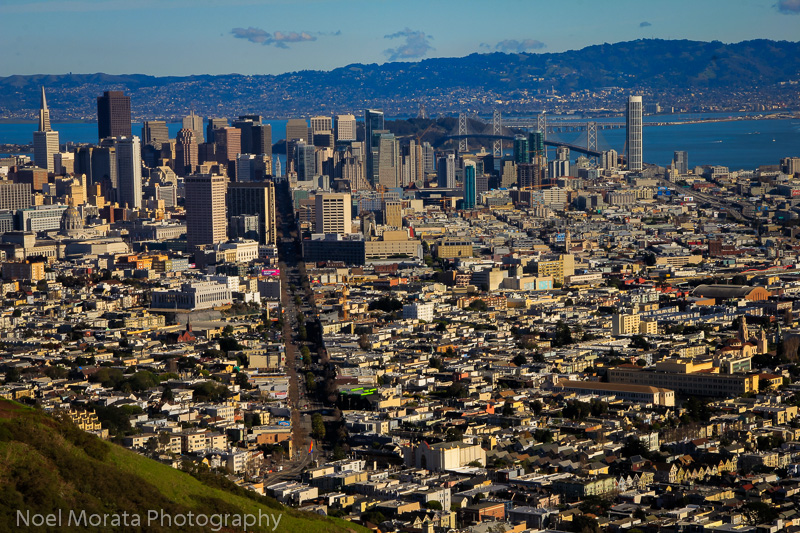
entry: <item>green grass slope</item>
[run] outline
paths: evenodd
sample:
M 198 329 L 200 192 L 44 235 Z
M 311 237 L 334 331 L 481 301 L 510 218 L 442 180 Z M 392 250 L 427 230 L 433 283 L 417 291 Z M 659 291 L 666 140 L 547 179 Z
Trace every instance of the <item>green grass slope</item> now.
M 78 429 L 71 422 L 58 420 L 42 412 L 5 400 L 0 400 L 0 531 L 17 530 L 17 510 L 30 511 L 30 515 L 54 513 L 62 509 L 61 526 L 30 527 L 30 531 L 86 531 L 84 527 L 68 527 L 69 510 L 109 516 L 105 527 L 88 529 L 109 531 L 209 531 L 211 527 L 177 527 L 157 520 L 147 523 L 147 511 L 152 510 L 171 516 L 180 514 L 231 515 L 229 526 L 216 530 L 225 531 L 242 531 L 244 527 L 233 527 L 233 516 L 267 514 L 282 517 L 275 531 L 327 533 L 367 531 L 359 526 L 339 519 L 331 519 L 285 507 L 273 499 L 261 496 L 236 486 L 224 478 L 210 474 L 197 478 L 99 439 Z M 129 513 L 128 524 L 132 523 L 133 515 L 140 516 L 141 528 L 110 525 L 114 514 Z M 274 523 L 264 519 L 261 527 L 248 527 L 246 531 L 273 531 Z

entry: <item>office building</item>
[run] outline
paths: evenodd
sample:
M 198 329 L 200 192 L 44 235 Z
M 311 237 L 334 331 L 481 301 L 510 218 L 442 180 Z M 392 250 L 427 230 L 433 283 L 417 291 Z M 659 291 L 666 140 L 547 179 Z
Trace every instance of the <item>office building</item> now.
M 97 97 L 98 117 L 98 135 L 100 140 L 110 137 L 132 137 L 131 122 L 131 104 L 130 97 L 126 96 L 122 91 L 106 91 L 103 96 Z
M 542 174 L 540 166 L 535 163 L 523 163 L 517 165 L 517 182 L 520 189 L 525 188 L 537 188 L 542 186 Z
M 295 143 L 295 169 L 298 181 L 308 181 L 312 180 L 315 174 L 316 163 L 314 146 L 303 141 L 299 141 Z
M 263 181 L 267 175 L 271 173 L 271 163 L 266 155 L 259 155 L 242 153 L 237 156 L 236 165 L 236 182 L 248 182 Z
M 632 172 L 641 172 L 643 168 L 643 136 L 642 119 L 643 113 L 641 96 L 629 96 L 627 105 L 626 118 L 626 132 L 627 164 L 628 170 Z
M 422 143 L 421 148 L 423 167 L 423 172 L 424 174 L 436 172 L 437 168 L 436 163 L 435 151 L 430 143 L 426 141 Z
M 51 173 L 55 172 L 55 166 L 54 155 L 59 152 L 59 134 L 55 131 L 35 131 L 33 135 L 34 161 L 38 167 L 46 170 Z
M 315 147 L 322 148 L 331 148 L 331 149 L 335 147 L 335 140 L 334 135 L 332 131 L 324 131 L 322 132 L 318 132 L 313 134 L 312 138 L 312 142 Z
M 262 244 L 276 244 L 276 224 L 275 185 L 269 181 L 262 182 L 242 183 L 232 183 L 228 185 L 227 196 L 228 216 L 232 218 L 238 216 L 258 216 L 258 241 Z
M 303 140 L 306 144 L 313 145 L 313 139 L 310 134 L 310 130 L 307 123 L 304 119 L 291 119 L 287 122 L 286 129 L 286 143 L 287 171 L 297 171 L 296 164 L 297 157 L 296 150 L 297 142 Z
M 58 152 L 54 154 L 54 165 L 55 169 L 54 171 L 56 175 L 63 176 L 74 173 L 75 163 L 75 154 L 72 152 Z
M 142 207 L 142 184 L 140 139 L 135 136 L 114 137 L 114 144 L 116 149 L 117 185 L 117 201 L 121 206 L 133 209 L 138 209 Z
M 251 128 L 251 149 L 253 154 L 266 156 L 268 160 L 272 160 L 272 126 L 268 124 L 254 124 Z
M 383 208 L 383 221 L 386 226 L 402 228 L 403 224 L 402 207 L 402 202 L 398 201 L 385 201 Z
M 185 177 L 185 202 L 187 229 L 187 241 L 190 248 L 195 249 L 202 246 L 211 245 L 226 241 L 227 236 L 226 194 L 228 183 L 227 177 L 219 175 L 207 174 L 199 174 Z
M 311 135 L 318 134 L 316 133 L 331 132 L 332 130 L 332 118 L 328 116 L 317 116 L 315 117 L 311 117 L 310 121 L 310 125 Z
M 438 159 L 437 178 L 438 186 L 442 188 L 456 188 L 455 158 L 454 153 L 448 153 Z
M 373 147 L 372 145 L 374 132 L 380 131 L 384 131 L 384 114 L 382 110 L 377 110 L 367 109 L 365 112 L 365 131 L 366 153 L 366 160 L 367 178 L 370 183 L 374 184 L 376 181 L 375 175 L 376 165 L 372 162 L 373 154 Z
M 614 170 L 618 168 L 618 153 L 612 149 L 607 151 L 603 151 L 601 159 L 602 168 L 608 170 Z
M 199 163 L 199 151 L 195 136 L 195 130 L 187 128 L 183 128 L 177 133 L 176 146 L 175 173 L 179 176 L 185 176 L 194 172 Z
M 463 209 L 473 209 L 477 204 L 477 194 L 476 167 L 474 161 L 466 161 L 464 164 L 464 179 L 463 188 L 464 192 Z
M 311 137 L 307 121 L 303 119 L 291 119 L 287 122 L 286 131 L 286 141 L 297 140 L 302 140 L 310 144 L 311 142 Z
M 100 183 L 103 187 L 104 197 L 111 201 L 115 201 L 117 197 L 116 189 L 118 184 L 117 165 L 117 154 L 113 139 L 108 139 L 101 142 L 101 146 L 94 149 L 91 153 L 92 183 Z
M 206 129 L 206 143 L 215 143 L 216 138 L 215 134 L 215 130 L 229 126 L 227 118 L 213 118 L 209 117 L 207 122 Z
M 536 131 L 530 133 L 528 137 L 529 160 L 532 161 L 535 156 L 546 156 L 544 141 L 544 135 L 542 131 Z M 566 159 L 569 159 L 569 149 L 566 147 L 567 153 Z
M 267 155 L 271 160 L 272 152 L 272 134 L 271 125 L 261 123 L 263 118 L 259 115 L 243 115 L 233 122 L 233 127 L 240 129 L 240 153 L 244 154 Z
M 52 130 L 50 120 L 49 110 L 47 106 L 44 87 L 41 87 L 41 93 L 38 131 L 34 132 L 33 138 L 34 160 L 37 166 L 50 172 L 55 172 L 55 166 L 54 155 L 59 152 L 59 137 L 58 132 Z
M 203 118 L 195 114 L 193 109 L 188 116 L 183 117 L 182 122 L 182 128 L 192 130 L 194 133 L 194 139 L 197 144 L 201 144 L 205 142 L 203 131 Z
M 673 159 L 673 169 L 680 175 L 684 175 L 688 174 L 688 153 L 685 151 L 675 151 Z
M 322 193 L 315 196 L 315 216 L 316 220 L 315 233 L 321 233 L 345 234 L 351 232 L 352 206 L 351 198 L 350 194 L 342 193 Z
M 508 160 L 504 162 L 501 177 L 501 188 L 509 188 L 513 186 L 517 181 L 517 165 L 512 161 Z
M 160 149 L 162 143 L 168 143 L 170 140 L 167 126 L 165 121 L 143 121 L 141 141 L 143 145 L 151 145 Z
M 216 148 L 217 162 L 229 165 L 230 170 L 235 166 L 235 162 L 238 154 L 242 153 L 241 146 L 241 130 L 235 127 L 225 127 L 214 129 L 214 136 Z
M 517 164 L 526 164 L 530 162 L 529 143 L 529 138 L 524 135 L 515 135 L 513 142 L 513 162 Z
M 386 131 L 374 131 L 372 138 L 372 161 L 374 166 L 373 171 L 373 185 L 376 186 L 380 185 L 387 188 L 399 187 L 401 184 L 401 159 L 399 149 L 399 144 L 394 135 Z
M 315 151 L 315 175 L 320 176 L 332 176 L 334 172 L 333 163 L 333 149 L 328 147 L 324 148 L 319 148 L 317 147 Z
M 24 209 L 30 207 L 32 202 L 31 191 L 31 184 L 27 183 L 17 183 L 5 180 L 0 180 L 0 210 L 13 210 Z
M 347 115 L 337 115 L 334 122 L 335 136 L 335 142 L 341 142 L 356 141 L 356 120 L 354 115 L 349 114 Z

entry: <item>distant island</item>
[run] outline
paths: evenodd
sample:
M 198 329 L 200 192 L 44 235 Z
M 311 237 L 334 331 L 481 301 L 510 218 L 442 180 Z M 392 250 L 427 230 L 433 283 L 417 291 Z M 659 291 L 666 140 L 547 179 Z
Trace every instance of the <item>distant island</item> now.
M 542 111 L 563 112 L 578 109 L 596 112 L 621 110 L 625 96 L 632 91 L 643 95 L 646 102 L 671 112 L 779 110 L 800 108 L 800 42 L 757 40 L 734 43 L 655 39 L 596 45 L 564 53 L 474 54 L 459 58 L 442 58 L 382 64 L 352 64 L 329 71 L 304 71 L 275 75 L 211 75 L 176 77 L 156 77 L 144 75 L 77 74 L 0 77 L 0 119 L 33 120 L 38 109 L 38 87 L 46 86 L 54 120 L 91 120 L 95 117 L 96 97 L 106 90 L 122 90 L 131 95 L 134 120 L 161 118 L 170 120 L 188 113 L 191 109 L 204 116 L 230 116 L 247 112 L 274 118 L 359 112 L 365 107 L 380 107 L 390 116 L 416 116 L 423 105 L 429 115 L 453 115 L 459 112 L 489 114 L 496 108 L 507 114 L 528 114 Z

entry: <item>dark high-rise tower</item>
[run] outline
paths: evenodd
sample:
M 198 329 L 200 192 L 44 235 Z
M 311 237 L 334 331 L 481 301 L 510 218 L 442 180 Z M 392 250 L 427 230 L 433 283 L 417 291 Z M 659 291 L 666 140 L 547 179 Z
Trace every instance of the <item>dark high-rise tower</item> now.
M 132 137 L 131 122 L 131 108 L 130 97 L 124 95 L 122 91 L 106 91 L 103 96 L 97 97 L 98 113 L 98 132 L 100 140 L 109 137 L 114 137 L 123 136 Z
M 384 114 L 382 110 L 367 109 L 365 112 L 365 132 L 366 154 L 366 161 L 367 179 L 371 184 L 375 179 L 375 172 L 373 160 L 373 132 L 384 130 Z

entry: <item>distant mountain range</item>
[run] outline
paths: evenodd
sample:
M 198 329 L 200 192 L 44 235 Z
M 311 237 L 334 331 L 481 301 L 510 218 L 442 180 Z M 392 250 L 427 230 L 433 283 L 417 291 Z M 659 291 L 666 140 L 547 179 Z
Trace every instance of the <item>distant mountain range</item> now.
M 682 40 L 638 40 L 613 44 L 604 44 L 561 53 L 513 54 L 495 53 L 382 64 L 354 64 L 328 71 L 302 71 L 276 75 L 245 76 L 236 74 L 212 76 L 160 77 L 141 75 L 79 74 L 0 77 L 0 119 L 34 119 L 38 105 L 38 86 L 45 85 L 53 120 L 94 119 L 96 112 L 96 97 L 106 90 L 122 90 L 131 95 L 135 119 L 171 118 L 187 114 L 189 109 L 206 116 L 230 116 L 254 112 L 272 118 L 362 111 L 366 107 L 381 107 L 390 115 L 416 115 L 421 103 L 432 114 L 452 114 L 462 111 L 488 114 L 496 107 L 509 114 L 576 109 L 621 109 L 625 96 L 633 91 L 647 96 L 647 100 L 690 112 L 715 108 L 733 110 L 777 106 L 800 107 L 797 82 L 800 78 L 800 42 L 756 40 L 730 44 Z

